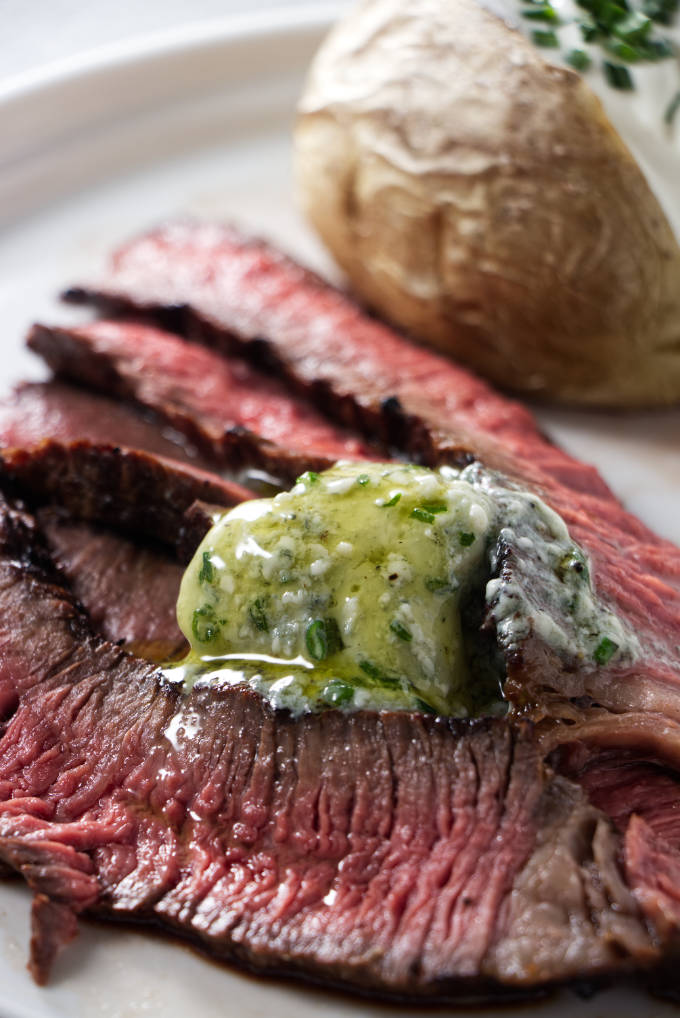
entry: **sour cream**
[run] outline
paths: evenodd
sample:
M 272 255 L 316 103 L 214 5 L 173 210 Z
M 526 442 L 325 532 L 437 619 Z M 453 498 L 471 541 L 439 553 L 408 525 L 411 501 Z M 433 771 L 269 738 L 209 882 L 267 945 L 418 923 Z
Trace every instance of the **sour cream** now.
M 591 59 L 590 68 L 580 73 L 601 102 L 610 121 L 632 153 L 656 196 L 680 243 L 680 109 L 669 124 L 663 117 L 680 89 L 680 13 L 675 14 L 670 25 L 654 25 L 654 37 L 667 39 L 675 46 L 675 56 L 653 62 L 642 61 L 625 64 L 634 82 L 634 90 L 619 90 L 608 83 L 602 67 L 604 59 L 616 64 L 622 63 L 614 56 L 609 56 L 600 44 L 584 42 L 579 25 L 588 15 L 574 0 L 553 0 L 552 5 L 562 22 L 558 27 L 522 17 L 529 5 L 518 0 L 485 0 L 484 6 L 530 39 L 535 29 L 548 28 L 554 29 L 559 41 L 559 48 L 539 48 L 545 61 L 561 66 L 568 66 L 564 58 L 569 51 L 576 49 L 585 51 Z M 631 4 L 631 9 L 638 9 L 639 5 Z

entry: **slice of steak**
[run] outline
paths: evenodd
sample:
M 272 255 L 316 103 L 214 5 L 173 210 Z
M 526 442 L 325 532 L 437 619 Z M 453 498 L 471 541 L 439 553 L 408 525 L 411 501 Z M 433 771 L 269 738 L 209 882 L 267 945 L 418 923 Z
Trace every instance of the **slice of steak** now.
M 680 778 L 677 772 L 644 757 L 644 745 L 628 752 L 593 749 L 581 743 L 564 749 L 559 754 L 559 770 L 583 786 L 590 801 L 610 817 L 620 831 L 625 831 L 633 814 L 643 819 L 658 838 L 662 838 L 670 845 L 680 851 Z
M 61 442 L 71 442 L 81 439 L 97 443 L 115 444 L 191 463 L 203 469 L 210 469 L 210 463 L 199 456 L 198 452 L 183 435 L 166 425 L 161 425 L 124 404 L 70 385 L 51 380 L 45 383 L 22 383 L 0 403 L 0 447 L 27 447 L 40 443 L 46 438 Z
M 506 468 L 513 453 L 578 490 L 607 496 L 609 489 L 593 469 L 575 461 L 542 438 L 531 415 L 524 407 L 495 393 L 486 383 L 436 353 L 417 346 L 364 312 L 352 299 L 262 240 L 245 236 L 233 226 L 177 221 L 137 237 L 114 252 L 105 281 L 101 285 L 72 287 L 64 296 L 74 302 L 90 301 L 107 312 L 139 312 L 155 316 L 167 326 L 230 354 L 246 354 L 259 363 L 273 363 L 297 390 L 315 398 L 324 412 L 429 464 L 484 451 L 488 465 Z
M 291 481 L 306 469 L 324 469 L 340 459 L 360 459 L 372 455 L 368 444 L 324 419 L 310 404 L 290 394 L 279 380 L 264 375 L 241 359 L 227 359 L 163 331 L 139 323 L 101 321 L 68 329 L 50 328 L 36 324 L 29 337 L 29 346 L 41 355 L 56 373 L 148 408 L 215 462 L 234 468 L 253 464 Z
M 485 383 L 433 352 L 418 347 L 363 312 L 349 298 L 262 241 L 247 238 L 231 227 L 177 222 L 138 237 L 114 253 L 104 286 L 72 289 L 67 295 L 72 300 L 90 300 L 109 311 L 147 313 L 230 356 L 235 351 L 275 366 L 297 390 L 312 396 L 330 415 L 398 447 L 426 463 L 459 462 L 475 457 L 543 497 L 566 520 L 573 538 L 587 549 L 598 594 L 640 638 L 640 653 L 633 665 L 623 668 L 565 665 L 536 633 L 517 650 L 509 664 L 507 692 L 524 711 L 530 703 L 540 704 L 539 715 L 562 716 L 571 724 L 580 719 L 598 729 L 597 704 L 613 712 L 648 712 L 659 752 L 680 761 L 680 549 L 659 538 L 624 511 L 595 470 L 576 461 L 543 438 L 527 409 L 493 392 Z M 520 554 L 514 565 L 516 575 L 523 574 Z M 620 729 L 609 726 L 609 739 Z
M 499 720 L 460 722 L 405 714 L 329 713 L 298 718 L 272 711 L 257 695 L 238 686 L 196 687 L 187 695 L 163 680 L 161 673 L 91 633 L 75 601 L 57 582 L 31 517 L 3 501 L 0 507 L 0 697 L 7 706 L 0 741 L 0 858 L 22 874 L 34 891 L 32 962 L 34 975 L 41 982 L 61 942 L 73 937 L 73 916 L 83 912 L 153 920 L 201 941 L 211 953 L 261 971 L 285 971 L 391 996 L 428 997 L 523 992 L 552 981 L 649 967 L 674 947 L 675 925 L 650 929 L 616 862 L 621 843 L 607 820 L 586 802 L 579 788 L 545 769 L 530 727 Z
M 41 502 L 49 502 L 63 507 L 73 517 L 79 520 L 100 522 L 141 538 L 164 542 L 173 547 L 186 547 L 184 528 L 185 513 L 197 500 L 224 508 L 251 498 L 253 494 L 244 487 L 189 465 L 139 451 L 108 445 L 97 445 L 85 441 L 66 444 L 47 441 L 29 450 L 7 449 L 0 456 L 5 476 Z M 201 526 L 207 522 L 202 515 Z
M 188 646 L 177 622 L 176 606 L 183 569 L 179 562 L 160 546 L 142 545 L 107 528 L 70 519 L 57 510 L 47 508 L 38 511 L 38 520 L 52 556 L 76 597 L 84 606 L 94 626 L 106 639 L 147 660 L 166 661 L 186 653 Z

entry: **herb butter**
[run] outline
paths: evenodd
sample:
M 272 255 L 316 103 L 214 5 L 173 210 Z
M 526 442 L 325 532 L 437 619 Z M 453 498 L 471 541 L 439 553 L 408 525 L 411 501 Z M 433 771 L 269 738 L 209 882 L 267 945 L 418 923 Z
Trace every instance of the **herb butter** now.
M 532 635 L 547 644 L 568 666 L 594 668 L 635 657 L 640 650 L 635 637 L 595 594 L 586 553 L 572 541 L 564 521 L 537 497 L 476 463 L 462 470 L 444 466 L 435 471 L 412 464 L 342 463 L 321 474 L 305 473 L 291 491 L 241 504 L 221 516 L 199 547 L 183 578 L 178 604 L 178 621 L 192 648 L 182 665 L 167 670 L 169 677 L 186 682 L 245 682 L 275 704 L 296 713 L 333 707 L 344 709 L 408 709 L 464 716 L 503 709 L 504 658 Z
M 453 714 L 469 713 L 471 684 L 461 634 L 460 601 L 486 568 L 488 543 L 496 515 L 490 497 L 456 475 L 405 464 L 341 464 L 322 474 L 306 473 L 290 492 L 240 505 L 223 516 L 205 539 L 182 580 L 177 617 L 195 655 L 202 659 L 254 653 L 266 657 L 272 684 L 283 677 L 275 661 L 297 659 L 297 679 L 279 688 L 288 689 L 287 699 L 371 706 L 387 704 Z

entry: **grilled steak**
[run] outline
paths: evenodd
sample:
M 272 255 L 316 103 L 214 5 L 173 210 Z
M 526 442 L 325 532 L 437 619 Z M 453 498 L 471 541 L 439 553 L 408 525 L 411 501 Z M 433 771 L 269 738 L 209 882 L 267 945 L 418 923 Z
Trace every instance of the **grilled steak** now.
M 92 299 L 109 311 L 141 313 L 185 335 L 185 340 L 129 320 L 65 329 L 35 328 L 30 341 L 58 373 L 137 402 L 222 463 L 257 455 L 259 464 L 285 466 L 288 441 L 298 464 L 318 452 L 323 466 L 350 437 L 308 409 L 310 399 L 337 421 L 429 464 L 481 460 L 552 504 L 589 554 L 598 595 L 639 638 L 640 652 L 626 665 L 597 665 L 559 655 L 536 629 L 505 651 L 510 717 L 474 723 L 410 715 L 331 712 L 294 719 L 240 687 L 196 687 L 186 696 L 142 662 L 110 646 L 60 586 L 32 517 L 8 504 L 3 509 L 3 617 L 21 620 L 5 630 L 0 702 L 5 719 L 0 749 L 0 857 L 23 872 L 35 890 L 33 970 L 43 978 L 59 942 L 74 935 L 74 916 L 83 910 L 154 920 L 200 940 L 215 954 L 264 971 L 284 970 L 390 996 L 441 998 L 523 992 L 560 980 L 655 968 L 675 958 L 680 944 L 680 840 L 675 814 L 676 771 L 680 758 L 680 553 L 626 513 L 596 473 L 556 449 L 541 436 L 528 412 L 430 351 L 421 350 L 360 311 L 347 297 L 267 246 L 227 228 L 179 224 L 142 237 L 117 252 L 106 288 L 71 291 L 72 299 Z M 132 540 L 156 539 L 185 550 L 210 520 L 208 503 L 243 496 L 196 470 L 130 451 L 54 446 L 5 454 L 5 482 L 33 505 L 76 590 L 83 576 L 50 527 L 58 505 L 60 527 L 121 526 Z M 540 611 L 542 595 L 528 548 L 504 534 L 496 550 L 497 569 Z M 297 396 L 243 365 L 243 356 L 284 379 Z M 209 364 L 216 382 L 203 400 L 198 385 Z M 100 629 L 113 636 L 112 619 L 100 616 Z M 94 584 L 92 618 L 103 588 Z M 266 423 L 270 395 L 275 423 Z
M 305 469 L 323 469 L 342 458 L 360 459 L 370 455 L 370 445 L 324 419 L 312 406 L 289 394 L 279 380 L 263 375 L 241 359 L 228 360 L 165 332 L 138 323 L 98 322 L 66 330 L 35 326 L 29 338 L 29 345 L 44 357 L 57 374 L 132 401 L 150 410 L 203 451 L 213 462 L 234 468 L 250 462 L 291 481 Z
M 196 688 L 185 697 L 154 669 L 99 637 L 52 568 L 33 517 L 4 499 L 0 508 L 0 588 L 2 631 L 0 774 L 0 858 L 22 874 L 34 890 L 32 964 L 36 978 L 43 982 L 55 953 L 74 934 L 74 917 L 82 912 L 152 920 L 202 942 L 213 953 L 259 970 L 295 972 L 386 995 L 429 997 L 520 992 L 545 982 L 653 966 L 673 944 L 671 927 L 651 933 L 619 867 L 620 837 L 577 786 L 547 770 L 530 726 L 498 720 L 461 722 L 412 715 L 332 712 L 295 719 L 272 711 L 256 694 L 238 687 Z M 166 494 L 156 488 L 162 513 Z
M 266 244 L 246 238 L 230 227 L 175 223 L 135 239 L 115 252 L 105 286 L 69 290 L 70 300 L 91 300 L 110 311 L 152 312 L 188 335 L 230 354 L 236 352 L 275 365 L 297 390 L 310 395 L 338 418 L 430 464 L 479 458 L 539 494 L 565 518 L 573 538 L 589 551 L 599 596 L 627 621 L 641 641 L 641 655 L 634 665 L 624 668 L 573 669 L 563 667 L 538 639 L 527 641 L 510 662 L 506 692 L 523 710 L 529 702 L 541 704 L 537 716 L 566 718 L 570 727 L 549 725 L 549 745 L 576 735 L 623 746 L 636 741 L 652 753 L 680 763 L 680 549 L 658 538 L 622 508 L 597 473 L 557 449 L 541 436 L 528 410 L 494 393 L 487 385 L 431 351 L 418 348 L 386 326 L 366 316 L 350 299 Z M 61 367 L 60 343 L 42 334 L 40 348 L 54 366 Z
M 39 522 L 54 561 L 66 578 L 73 593 L 86 610 L 97 630 L 108 640 L 143 658 L 163 662 L 186 652 L 188 647 L 176 621 L 176 603 L 183 571 L 182 565 L 160 548 L 149 547 L 148 538 L 143 545 L 102 527 L 66 518 L 57 511 L 46 509 L 38 514 Z
M 186 540 L 184 529 L 185 512 L 197 501 L 220 506 L 230 506 L 252 497 L 252 493 L 244 487 L 188 465 L 134 450 L 82 441 L 64 444 L 46 441 L 30 450 L 8 449 L 0 455 L 6 476 L 32 495 L 61 506 L 78 519 L 105 523 L 125 532 L 148 539 L 162 541 L 174 547 L 183 547 Z M 197 544 L 204 532 L 205 516 L 197 516 Z
M 23 383 L 0 403 L 0 447 L 27 447 L 42 442 L 46 437 L 61 442 L 70 442 L 83 439 L 96 443 L 116 444 L 191 463 L 203 469 L 209 469 L 208 461 L 202 459 L 184 436 L 165 425 L 161 426 L 120 402 L 100 396 L 74 386 L 53 381 L 46 383 Z
M 72 302 L 90 301 L 107 312 L 139 312 L 157 317 L 163 324 L 228 354 L 246 355 L 257 363 L 274 365 L 296 390 L 316 400 L 324 412 L 429 464 L 464 456 L 471 450 L 490 466 L 513 467 L 513 453 L 521 459 L 524 470 L 552 476 L 578 490 L 611 498 L 608 488 L 593 469 L 579 463 L 541 438 L 531 414 L 522 406 L 497 394 L 488 385 L 439 355 L 411 344 L 389 327 L 366 315 L 350 298 L 263 241 L 246 237 L 233 227 L 188 222 L 173 223 L 137 237 L 114 252 L 105 281 L 98 285 L 73 287 L 63 295 Z

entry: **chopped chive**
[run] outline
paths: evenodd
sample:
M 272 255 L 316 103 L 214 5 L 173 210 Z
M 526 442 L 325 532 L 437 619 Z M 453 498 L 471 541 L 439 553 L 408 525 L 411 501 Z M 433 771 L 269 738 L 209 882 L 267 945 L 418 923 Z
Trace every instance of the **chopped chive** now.
M 546 48 L 559 48 L 559 41 L 556 33 L 551 30 L 534 30 L 531 34 L 531 38 L 535 45 Z
M 583 39 L 587 42 L 592 42 L 596 40 L 600 34 L 598 27 L 592 23 L 584 21 L 580 23 L 580 28 Z
M 432 502 L 428 503 L 424 503 L 422 507 L 427 511 L 434 514 L 440 514 L 448 511 L 448 507 L 447 503 L 443 502 Z
M 633 80 L 630 73 L 626 67 L 605 61 L 603 65 L 606 79 L 611 86 L 620 90 L 634 90 Z
M 263 599 L 257 598 L 249 607 L 249 615 L 253 624 L 258 631 L 265 632 L 269 631 L 268 621 L 264 606 Z
M 198 576 L 199 583 L 205 583 L 212 584 L 214 581 L 214 568 L 210 559 L 211 552 L 205 550 L 202 555 L 202 564 Z
M 427 577 L 424 582 L 427 590 L 434 593 L 442 593 L 449 592 L 451 588 L 449 582 L 446 578 Z
M 214 607 L 206 604 L 194 610 L 192 617 L 192 632 L 194 636 L 199 642 L 208 643 L 215 639 L 218 635 L 220 630 L 220 621 L 216 619 Z
M 630 12 L 614 24 L 613 31 L 618 37 L 632 44 L 643 42 L 647 37 L 652 27 L 652 20 L 640 11 L 635 10 Z
M 594 652 L 594 659 L 598 665 L 606 665 L 611 659 L 618 649 L 618 644 L 607 637 L 603 637 Z
M 413 637 L 410 631 L 397 620 L 395 619 L 390 622 L 389 628 L 398 638 L 406 642 L 411 642 Z
M 399 688 L 401 684 L 400 680 L 398 677 L 381 674 L 377 680 L 383 688 L 394 690 Z
M 361 670 L 370 677 L 376 680 L 380 679 L 381 673 L 377 666 L 367 660 L 363 660 L 358 663 Z
M 671 126 L 677 113 L 680 109 L 680 89 L 675 95 L 669 104 L 664 115 L 664 120 L 667 125 Z
M 312 471 L 306 471 L 297 478 L 296 483 L 307 484 L 305 483 L 313 484 L 319 481 L 320 477 L 319 473 Z
M 328 647 L 323 620 L 317 619 L 308 626 L 305 635 L 305 640 L 307 648 L 312 658 L 317 661 L 324 660 L 328 654 Z
M 351 701 L 354 695 L 354 689 L 350 684 L 340 679 L 334 678 L 329 681 L 321 692 L 320 697 L 322 701 L 330 706 L 341 706 Z
M 585 50 L 576 48 L 569 51 L 566 55 L 565 59 L 573 68 L 579 71 L 585 71 L 591 66 L 591 57 Z
M 432 714 L 437 714 L 437 711 L 429 704 L 425 701 L 418 697 L 415 697 L 415 702 L 419 710 L 425 713 Z
M 316 661 L 324 660 L 329 656 L 342 648 L 342 641 L 337 624 L 333 618 L 314 620 L 308 627 L 305 634 L 305 642 L 310 655 Z
M 370 479 L 368 474 L 362 472 L 357 478 L 355 482 L 361 486 L 366 486 L 369 482 Z
M 673 17 L 680 7 L 677 0 L 643 0 L 642 7 L 642 11 L 649 17 L 656 22 L 661 24 L 668 25 L 672 24 Z
M 474 543 L 475 539 L 475 534 L 471 532 L 461 532 L 459 535 L 459 542 L 461 546 L 465 547 L 469 547 Z
M 384 503 L 380 508 L 385 508 L 395 506 L 400 500 L 402 496 L 402 492 L 397 492 L 388 502 Z
M 537 6 L 522 10 L 522 16 L 527 19 L 531 20 L 558 23 L 560 19 L 553 7 L 547 6 Z
M 435 520 L 435 516 L 432 512 L 422 508 L 416 507 L 411 511 L 410 516 L 423 522 L 428 523 L 433 523 Z
M 607 42 L 606 47 L 607 51 L 618 58 L 628 63 L 633 63 L 638 61 L 641 57 L 641 51 L 638 47 L 634 46 L 629 43 L 619 39 L 614 39 Z

